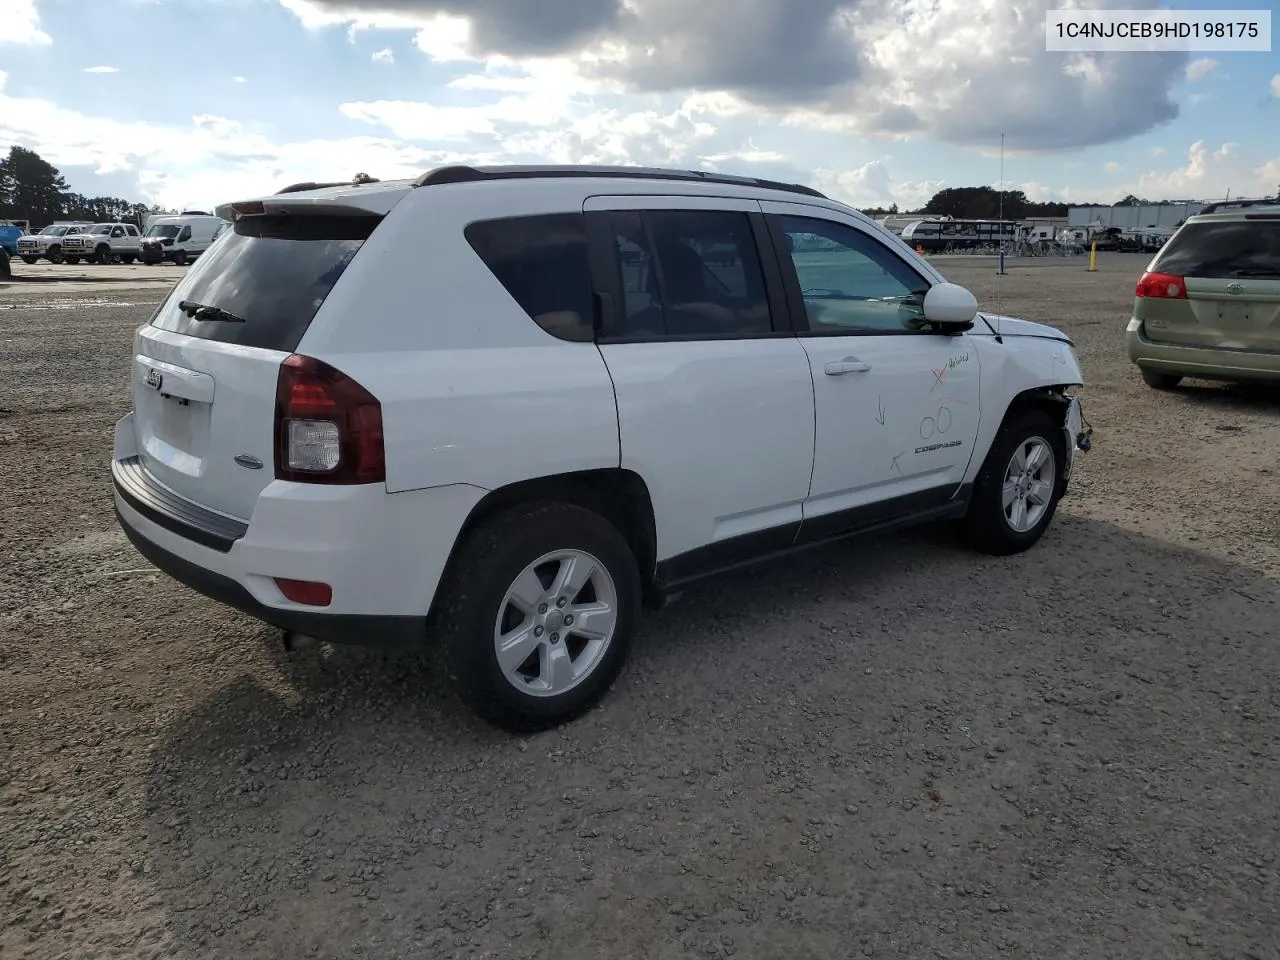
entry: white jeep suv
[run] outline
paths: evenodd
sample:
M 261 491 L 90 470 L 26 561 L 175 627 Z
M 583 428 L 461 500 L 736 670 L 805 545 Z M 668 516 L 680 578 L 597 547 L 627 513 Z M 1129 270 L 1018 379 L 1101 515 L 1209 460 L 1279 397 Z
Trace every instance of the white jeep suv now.
M 441 641 L 455 689 L 477 713 L 511 730 L 564 722 L 597 701 L 623 664 L 638 612 L 726 569 L 849 535 L 930 520 L 954 520 L 978 549 L 1005 555 L 1028 548 L 1044 534 L 1089 432 L 1069 388 L 1083 380 L 1071 341 L 1052 327 L 978 313 L 974 298 L 865 216 L 806 187 L 694 172 L 638 168 L 450 166 L 409 181 L 295 186 L 279 194 L 218 208 L 235 227 L 198 261 L 136 335 L 132 369 L 134 409 L 116 425 L 112 473 L 118 522 L 151 563 L 205 594 L 297 635 L 361 643 Z

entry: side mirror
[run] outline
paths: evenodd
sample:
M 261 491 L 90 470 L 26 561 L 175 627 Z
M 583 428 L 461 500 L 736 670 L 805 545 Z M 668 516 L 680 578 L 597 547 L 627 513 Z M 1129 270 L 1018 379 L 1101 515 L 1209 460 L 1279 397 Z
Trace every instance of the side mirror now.
M 969 329 L 973 326 L 978 310 L 978 305 L 975 297 L 969 290 L 956 284 L 945 282 L 933 286 L 927 291 L 922 307 L 925 321 L 938 327 L 941 332 L 958 333 Z

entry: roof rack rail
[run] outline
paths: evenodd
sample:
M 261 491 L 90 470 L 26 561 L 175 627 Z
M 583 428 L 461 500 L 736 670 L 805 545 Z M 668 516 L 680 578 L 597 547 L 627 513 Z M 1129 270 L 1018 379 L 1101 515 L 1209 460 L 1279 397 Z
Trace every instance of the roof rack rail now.
M 361 173 L 350 180 L 327 182 L 318 182 L 310 181 L 291 184 L 277 191 L 275 195 L 279 195 L 321 189 L 344 186 L 353 186 L 380 182 L 377 178 Z
M 506 179 L 563 178 L 587 177 L 685 181 L 744 186 L 783 191 L 824 199 L 828 199 L 825 195 L 808 186 L 765 179 L 692 170 L 648 167 L 572 165 L 517 165 L 483 166 L 451 165 L 434 169 L 422 175 L 413 182 L 415 187 L 455 183 L 479 182 Z
M 1280 196 L 1273 198 L 1247 199 L 1218 201 L 1209 204 L 1200 211 L 1198 215 L 1210 214 L 1226 208 L 1246 208 L 1254 206 L 1280 206 Z

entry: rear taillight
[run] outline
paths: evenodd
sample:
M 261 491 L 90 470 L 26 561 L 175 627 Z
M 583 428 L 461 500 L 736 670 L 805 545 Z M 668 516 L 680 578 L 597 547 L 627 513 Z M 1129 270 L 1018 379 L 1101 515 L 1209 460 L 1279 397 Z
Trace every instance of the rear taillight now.
M 363 484 L 385 482 L 385 465 L 381 409 L 378 400 L 354 380 L 320 360 L 293 354 L 282 363 L 278 377 L 275 420 L 275 475 L 277 479 L 324 484 Z
M 1147 272 L 1143 274 L 1138 282 L 1135 293 L 1136 297 L 1143 298 L 1172 299 L 1186 299 L 1186 289 L 1183 277 L 1168 274 Z

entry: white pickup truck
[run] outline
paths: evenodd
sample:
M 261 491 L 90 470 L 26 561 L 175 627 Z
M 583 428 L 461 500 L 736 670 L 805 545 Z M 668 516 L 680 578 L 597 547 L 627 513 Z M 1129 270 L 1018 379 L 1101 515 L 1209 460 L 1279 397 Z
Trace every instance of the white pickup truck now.
M 66 263 L 77 264 L 83 259 L 102 264 L 121 262 L 129 264 L 136 260 L 141 250 L 141 235 L 136 225 L 121 223 L 99 223 L 80 232 L 65 236 L 62 241 L 62 253 Z
M 36 234 L 28 234 L 18 239 L 18 255 L 26 264 L 35 264 L 42 258 L 46 258 L 53 264 L 63 263 L 62 249 L 61 244 L 65 236 L 79 233 L 91 227 L 91 222 L 56 222 L 45 227 Z

